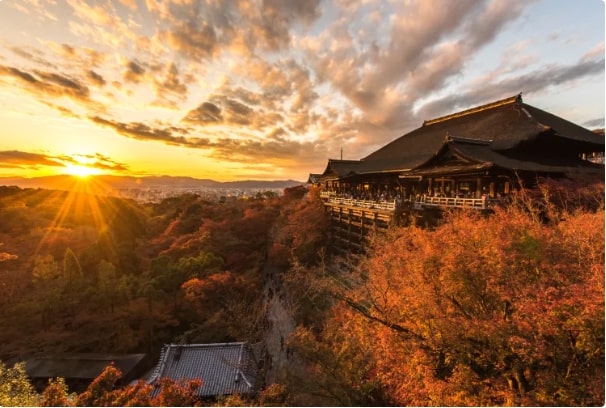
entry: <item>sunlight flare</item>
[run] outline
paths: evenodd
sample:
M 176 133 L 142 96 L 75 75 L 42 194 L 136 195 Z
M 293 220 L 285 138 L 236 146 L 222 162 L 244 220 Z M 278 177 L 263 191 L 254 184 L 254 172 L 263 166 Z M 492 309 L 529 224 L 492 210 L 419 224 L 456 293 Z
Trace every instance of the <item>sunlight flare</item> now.
M 100 169 L 94 167 L 83 165 L 69 164 L 65 166 L 65 173 L 69 175 L 74 176 L 81 178 L 86 178 L 92 175 L 97 175 L 101 174 Z

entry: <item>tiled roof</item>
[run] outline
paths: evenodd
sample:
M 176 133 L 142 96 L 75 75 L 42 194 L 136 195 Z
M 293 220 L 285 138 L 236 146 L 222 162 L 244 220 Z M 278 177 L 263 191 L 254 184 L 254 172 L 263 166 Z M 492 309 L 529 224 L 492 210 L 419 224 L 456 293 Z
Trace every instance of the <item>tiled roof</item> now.
M 564 157 L 559 157 L 557 161 L 549 160 L 549 157 L 537 156 L 531 160 L 521 160 L 514 157 L 510 157 L 491 149 L 491 142 L 482 140 L 454 137 L 448 137 L 441 148 L 431 159 L 417 167 L 401 174 L 403 177 L 409 176 L 428 175 L 444 173 L 452 174 L 477 171 L 496 166 L 506 169 L 550 173 L 573 173 L 581 170 L 586 173 L 603 173 L 605 167 L 578 158 L 574 160 Z M 457 156 L 467 161 L 444 165 L 437 162 L 440 156 L 448 151 L 452 152 Z
M 169 378 L 175 380 L 189 380 L 198 379 L 202 380 L 202 385 L 196 394 L 200 397 L 208 397 L 238 393 L 243 394 L 249 393 L 255 390 L 257 378 L 256 367 L 252 353 L 248 343 L 242 342 L 234 343 L 196 344 L 177 345 L 173 344 L 164 346 L 158 364 L 148 382 L 153 385 L 161 378 Z
M 587 144 L 597 151 L 604 151 L 604 137 L 599 136 L 587 129 L 554 115 L 523 103 L 520 95 L 425 122 L 424 125 L 394 140 L 361 160 L 355 170 L 358 174 L 413 169 L 430 159 L 442 145 L 445 137 L 449 135 L 460 135 L 472 139 L 491 141 L 491 149 L 497 151 L 515 148 L 519 143 L 533 139 L 543 133 L 547 132 L 571 142 Z
M 472 154 L 503 168 L 533 171 L 558 172 L 567 172 L 571 170 L 595 171 L 594 167 L 578 162 L 564 161 L 556 155 L 549 158 L 536 154 L 532 157 L 512 156 L 505 153 L 517 149 L 525 144 L 532 143 L 539 138 L 550 137 L 554 143 L 563 143 L 578 152 L 604 152 L 604 137 L 564 119 L 524 103 L 520 94 L 504 99 L 423 122 L 422 126 L 396 139 L 360 160 L 338 160 L 330 159 L 322 176 L 323 180 L 353 178 L 370 174 L 401 173 L 405 174 L 431 171 L 425 166 L 444 145 L 444 139 L 452 135 L 459 135 L 471 140 L 486 142 L 476 146 L 468 143 L 462 148 L 473 150 Z
M 361 163 L 359 160 L 343 160 L 329 159 L 328 163 L 326 168 L 322 174 L 323 177 L 329 177 L 331 176 L 339 178 L 344 177 L 350 174 L 356 173 L 358 168 Z
M 39 356 L 26 360 L 26 373 L 31 378 L 51 378 L 60 377 L 68 379 L 93 379 L 103 372 L 106 367 L 112 363 L 122 372 L 123 376 L 127 376 L 141 361 L 146 356 L 143 354 L 119 354 L 77 353 L 48 355 Z

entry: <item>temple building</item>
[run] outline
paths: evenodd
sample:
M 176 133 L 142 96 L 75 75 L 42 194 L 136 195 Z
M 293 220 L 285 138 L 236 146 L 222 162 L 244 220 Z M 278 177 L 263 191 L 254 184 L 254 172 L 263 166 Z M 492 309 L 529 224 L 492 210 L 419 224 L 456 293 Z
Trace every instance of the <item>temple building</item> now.
M 520 94 L 515 96 L 427 121 L 420 127 L 396 139 L 360 160 L 341 160 L 329 159 L 323 174 L 310 174 L 309 182 L 319 187 L 328 208 L 341 218 L 352 209 L 366 209 L 363 218 L 391 222 L 399 209 L 420 210 L 429 208 L 464 207 L 488 209 L 516 189 L 533 187 L 543 178 L 560 178 L 591 174 L 604 176 L 604 136 L 525 103 Z

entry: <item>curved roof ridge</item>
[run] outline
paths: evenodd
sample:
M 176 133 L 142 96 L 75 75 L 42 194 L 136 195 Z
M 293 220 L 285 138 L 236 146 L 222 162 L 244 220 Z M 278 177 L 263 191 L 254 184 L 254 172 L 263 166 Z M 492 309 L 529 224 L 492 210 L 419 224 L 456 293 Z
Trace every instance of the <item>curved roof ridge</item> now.
M 429 120 L 424 121 L 422 126 L 426 126 L 441 122 L 455 118 L 482 111 L 513 103 L 522 102 L 522 93 L 517 94 L 517 95 L 496 101 L 486 104 L 478 106 L 465 110 Z
M 468 144 L 485 145 L 490 145 L 492 142 L 492 140 L 488 140 L 475 138 L 471 138 L 454 136 L 447 134 L 445 138 L 446 143 L 447 142 L 464 143 Z

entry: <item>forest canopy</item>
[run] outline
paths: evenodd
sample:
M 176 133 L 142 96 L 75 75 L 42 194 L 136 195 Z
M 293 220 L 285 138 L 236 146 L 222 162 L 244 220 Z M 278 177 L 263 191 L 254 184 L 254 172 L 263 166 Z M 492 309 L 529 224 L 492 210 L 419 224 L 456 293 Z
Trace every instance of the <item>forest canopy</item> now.
M 340 254 L 330 232 L 330 224 L 316 190 L 288 189 L 282 197 L 261 196 L 258 200 L 211 203 L 189 194 L 146 205 L 120 199 L 49 191 L 0 188 L 0 224 L 1 324 L 2 360 L 36 351 L 156 353 L 164 342 L 266 342 L 272 304 L 277 300 L 297 328 L 280 339 L 287 358 L 282 370 L 275 370 L 256 395 L 241 399 L 240 395 L 212 402 L 221 405 L 364 406 L 368 405 L 513 406 L 591 406 L 604 405 L 604 183 L 581 187 L 552 182 L 533 192 L 523 191 L 511 203 L 488 214 L 470 211 L 449 212 L 429 227 L 412 223 L 370 237 L 365 252 Z M 130 396 L 141 404 L 150 404 L 143 382 L 136 388 L 122 388 L 112 383 L 95 402 L 84 394 L 71 395 L 59 379 L 47 385 L 48 394 L 37 394 L 23 378 L 22 368 L 2 368 L 18 380 L 22 404 L 40 403 L 42 397 L 59 405 L 92 405 Z M 169 394 L 187 397 L 197 384 L 166 384 Z M 104 378 L 115 376 L 109 367 Z

